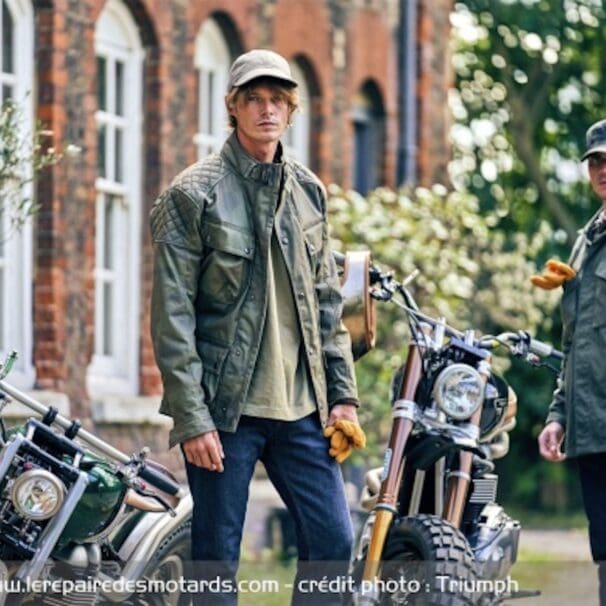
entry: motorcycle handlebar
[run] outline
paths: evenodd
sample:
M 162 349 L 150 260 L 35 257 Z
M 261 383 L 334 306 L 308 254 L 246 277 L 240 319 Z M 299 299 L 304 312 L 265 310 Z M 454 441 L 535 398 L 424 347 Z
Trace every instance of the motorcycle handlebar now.
M 132 461 L 129 456 L 109 444 L 86 430 L 79 428 L 77 435 L 78 439 L 100 453 L 122 464 L 128 464 Z M 147 465 L 139 472 L 139 476 L 160 490 L 168 494 L 181 497 L 184 493 L 180 486 L 164 474 L 153 469 Z M 4 393 L 41 416 L 45 416 L 49 411 L 49 407 L 41 403 L 0 379 L 0 394 Z M 72 420 L 58 414 L 54 417 L 53 424 L 66 430 L 72 427 Z
M 146 465 L 138 473 L 139 477 L 163 492 L 173 496 L 181 496 L 182 490 L 179 484 L 175 483 L 165 474 Z
M 527 347 L 527 351 L 543 358 L 552 357 L 559 360 L 563 360 L 563 353 L 555 348 L 550 344 L 531 337 L 526 331 L 521 331 L 517 333 L 508 332 L 500 334 L 496 337 L 496 341 L 507 342 L 516 345 L 523 344 Z
M 530 351 L 542 357 L 553 357 L 557 359 L 562 360 L 564 356 L 562 352 L 556 349 L 552 345 L 535 339 L 531 339 L 530 346 Z

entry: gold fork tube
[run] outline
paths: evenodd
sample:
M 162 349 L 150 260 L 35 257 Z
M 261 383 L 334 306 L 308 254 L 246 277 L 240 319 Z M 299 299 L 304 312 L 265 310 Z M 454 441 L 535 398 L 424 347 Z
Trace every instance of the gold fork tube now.
M 394 517 L 397 512 L 397 501 L 404 465 L 404 452 L 407 441 L 413 427 L 413 422 L 410 418 L 398 417 L 394 419 L 388 449 L 392 456 L 386 462 L 385 476 L 382 482 L 375 508 L 376 514 L 362 577 L 363 581 L 373 582 L 380 575 L 380 564 L 386 538 Z M 422 372 L 422 360 L 417 343 L 411 343 L 405 369 L 403 384 L 398 399 L 413 401 Z

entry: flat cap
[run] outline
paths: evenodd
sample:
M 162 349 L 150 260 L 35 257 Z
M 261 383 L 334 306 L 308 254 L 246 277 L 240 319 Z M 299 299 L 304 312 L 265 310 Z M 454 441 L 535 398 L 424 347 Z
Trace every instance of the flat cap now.
M 232 88 L 241 86 L 257 78 L 264 77 L 268 77 L 277 79 L 294 86 L 297 86 L 297 82 L 292 76 L 288 61 L 280 55 L 272 51 L 264 49 L 254 49 L 239 56 L 232 65 L 230 70 L 228 82 L 228 93 Z

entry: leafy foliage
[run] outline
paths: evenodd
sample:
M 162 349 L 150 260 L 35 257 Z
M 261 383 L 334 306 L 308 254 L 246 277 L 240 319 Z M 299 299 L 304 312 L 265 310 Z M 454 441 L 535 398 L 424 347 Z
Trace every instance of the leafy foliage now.
M 554 250 L 562 243 L 568 247 L 579 225 L 591 215 L 595 204 L 582 176 L 578 161 L 584 147 L 584 134 L 589 125 L 604 116 L 606 59 L 601 51 L 601 42 L 606 34 L 605 12 L 601 0 L 467 0 L 456 4 L 453 19 L 455 34 L 454 66 L 457 78 L 457 89 L 452 96 L 452 106 L 457 123 L 452 131 L 456 155 L 451 169 L 455 183 L 478 194 L 483 209 L 496 209 L 504 219 L 504 227 L 530 232 L 543 220 L 548 220 L 555 228 Z
M 53 133 L 44 129 L 41 123 L 37 123 L 32 132 L 26 128 L 26 120 L 22 109 L 11 100 L 6 100 L 0 109 L 0 193 L 0 217 L 5 216 L 8 220 L 8 233 L 0 233 L 0 240 L 8 237 L 11 229 L 19 229 L 28 218 L 37 211 L 37 206 L 30 190 L 27 186 L 33 182 L 37 174 L 46 167 L 57 163 L 62 157 L 54 148 L 46 146 L 45 142 Z

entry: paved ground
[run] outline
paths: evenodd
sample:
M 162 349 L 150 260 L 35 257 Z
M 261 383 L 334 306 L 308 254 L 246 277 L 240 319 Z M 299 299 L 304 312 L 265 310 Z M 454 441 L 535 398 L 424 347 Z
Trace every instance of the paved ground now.
M 509 600 L 506 604 L 524 606 L 598 606 L 596 569 L 591 559 L 586 530 L 542 530 L 522 529 L 520 545 L 520 560 L 514 567 L 511 578 L 519 583 L 520 589 L 540 589 L 541 596 L 516 600 Z
M 587 534 L 586 530 L 579 529 L 565 530 L 536 530 L 523 528 L 521 533 L 520 548 L 523 555 L 526 551 L 536 554 L 546 554 L 550 559 L 574 561 L 590 561 L 591 558 Z

